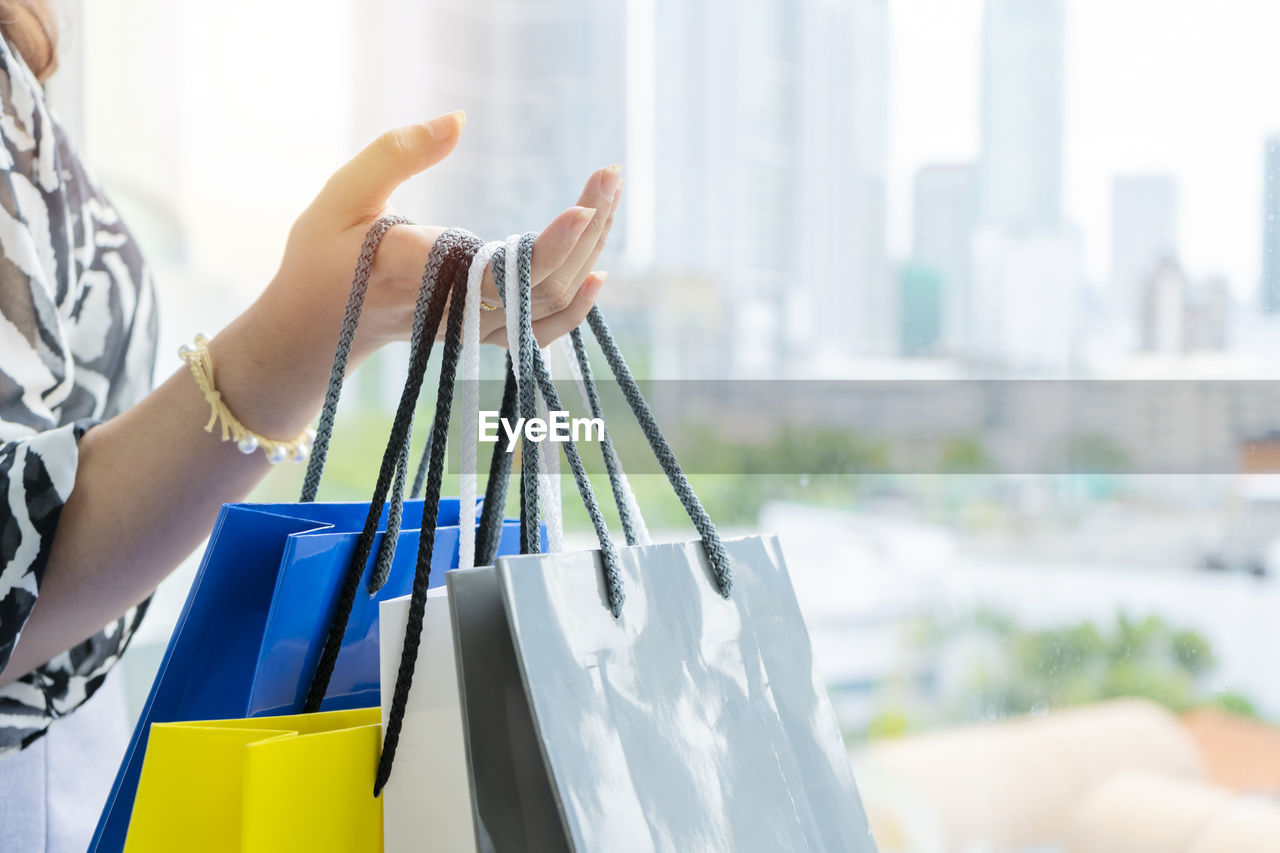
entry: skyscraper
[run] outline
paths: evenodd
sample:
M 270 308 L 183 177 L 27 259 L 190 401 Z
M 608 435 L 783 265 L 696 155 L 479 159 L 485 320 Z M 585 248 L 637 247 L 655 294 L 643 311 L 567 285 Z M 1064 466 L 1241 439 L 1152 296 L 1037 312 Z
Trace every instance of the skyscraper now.
M 546 0 L 536 5 L 484 0 L 462 4 L 430 0 L 415 6 L 408 28 L 428 30 L 421 47 L 365 58 L 380 65 L 376 79 L 397 79 L 418 90 L 426 112 L 464 105 L 470 114 L 465 143 L 431 175 L 427 197 L 413 200 L 426 209 L 440 209 L 486 236 L 536 226 L 569 204 L 589 169 L 615 161 L 623 162 L 627 194 L 609 243 L 615 282 L 661 277 L 699 283 L 698 306 L 707 306 L 706 288 L 719 290 L 724 341 L 710 341 L 738 374 L 780 375 L 824 352 L 889 354 L 894 347 L 896 302 L 886 262 L 887 0 L 702 0 Z M 657 304 L 659 287 L 652 294 L 650 325 L 671 321 L 670 312 L 683 310 L 679 299 Z M 420 56 L 413 67 L 392 67 L 401 55 Z M 374 5 L 400 6 L 399 0 L 378 0 Z
M 1075 357 L 1076 311 L 1081 273 L 1079 237 L 1064 221 L 1062 210 L 1065 3 L 1061 0 L 985 0 L 983 26 L 981 149 L 978 173 L 978 226 L 974 234 L 972 295 L 967 314 L 971 322 L 970 339 L 961 343 L 963 351 L 983 362 L 1020 371 L 1058 373 L 1069 368 Z
M 1159 174 L 1145 175 L 1122 175 L 1114 178 L 1112 188 L 1112 306 L 1124 328 L 1136 330 L 1143 321 L 1144 286 L 1160 264 L 1177 256 L 1177 186 L 1172 176 Z
M 983 38 L 980 188 L 980 222 L 1014 232 L 1057 228 L 1062 220 L 1064 33 L 1064 0 L 985 0 Z
M 630 60 L 628 148 L 651 190 L 646 198 L 632 199 L 630 261 L 639 266 L 710 272 L 724 285 L 736 369 L 751 375 L 767 375 L 831 349 L 841 354 L 887 353 L 893 348 L 895 303 L 888 278 L 886 256 L 887 0 L 758 0 L 747 9 L 731 1 L 631 0 L 628 27 Z
M 802 4 L 801 80 L 797 94 L 802 145 L 796 154 L 800 168 L 800 218 L 806 245 L 794 281 L 808 301 L 813 336 L 826 350 L 847 356 L 880 356 L 896 354 L 899 346 L 899 302 L 887 262 L 887 240 L 888 14 L 886 0 L 809 0 Z
M 1280 134 L 1267 137 L 1265 157 L 1262 257 L 1261 305 L 1263 311 L 1270 314 L 1280 313 Z
M 962 349 L 972 335 L 972 298 L 971 287 L 972 245 L 976 221 L 975 168 L 969 164 L 940 164 L 922 167 L 915 175 L 913 190 L 911 258 L 914 264 L 930 269 L 938 276 L 943 316 L 942 332 L 944 349 Z
M 395 104 L 414 104 L 404 117 L 387 116 L 388 125 L 464 106 L 469 114 L 463 143 L 422 183 L 424 209 L 446 211 L 450 218 L 487 237 L 502 237 L 516 230 L 538 228 L 574 202 L 591 170 L 627 159 L 626 62 L 626 1 L 586 2 L 579 0 L 547 0 L 535 4 L 484 0 L 466 2 L 382 0 L 354 16 L 359 23 L 381 4 L 382 32 L 390 34 L 386 55 L 362 58 L 379 65 L 380 85 L 357 86 L 361 99 L 385 99 L 378 91 L 389 80 L 396 80 Z M 624 250 L 627 229 L 619 222 L 610 238 L 610 250 Z M 368 44 L 384 44 L 384 39 L 369 39 Z

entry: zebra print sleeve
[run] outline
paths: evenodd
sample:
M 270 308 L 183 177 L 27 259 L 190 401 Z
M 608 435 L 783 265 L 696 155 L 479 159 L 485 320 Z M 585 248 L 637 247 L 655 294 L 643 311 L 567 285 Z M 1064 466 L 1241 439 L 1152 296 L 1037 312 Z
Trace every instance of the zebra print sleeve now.
M 0 538 L 0 559 L 8 558 L 0 574 L 0 670 L 6 665 L 36 600 L 60 511 L 74 482 L 77 455 L 76 442 L 88 424 L 77 423 L 43 432 L 29 439 L 0 444 L 0 492 L 8 497 Z M 137 628 L 146 609 L 144 604 L 81 644 L 0 690 L 0 755 L 27 745 L 45 733 L 51 721 L 76 709 L 95 692 Z
M 43 90 L 17 54 L 0 39 L 0 671 L 6 667 L 38 597 L 60 513 L 75 483 L 79 439 L 87 428 L 130 407 L 149 390 L 154 366 L 156 321 L 150 278 L 134 241 L 112 205 L 86 172 L 45 102 Z M 93 695 L 127 645 L 147 608 L 145 602 L 84 642 L 0 689 L 0 756 L 25 747 L 45 733 L 52 721 L 73 711 Z

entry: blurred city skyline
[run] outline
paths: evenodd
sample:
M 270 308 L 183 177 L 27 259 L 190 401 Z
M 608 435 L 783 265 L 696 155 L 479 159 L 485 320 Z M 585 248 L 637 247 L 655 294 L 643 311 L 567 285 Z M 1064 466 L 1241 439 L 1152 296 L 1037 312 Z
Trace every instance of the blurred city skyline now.
M 1262 278 L 1266 136 L 1280 128 L 1280 105 L 1265 90 L 1280 11 L 1231 0 L 1208 13 L 1195 3 L 1145 0 L 760 0 L 749 8 L 728 0 L 511 3 L 386 0 L 280 3 L 263 19 L 248 0 L 232 0 L 221 14 L 145 0 L 83 5 L 69 27 L 67 76 L 54 81 L 72 125 L 161 271 L 162 303 L 173 313 L 225 321 L 269 279 L 290 221 L 336 165 L 378 131 L 461 105 L 471 115 L 464 146 L 396 196 L 402 212 L 464 224 L 489 237 L 540 225 L 570 202 L 590 168 L 619 160 L 627 171 L 627 200 L 602 265 L 615 273 L 603 299 L 645 365 L 659 376 L 909 376 L 915 368 L 898 356 L 960 357 L 956 370 L 1107 375 L 1134 352 L 1245 351 L 1255 374 L 1272 361 L 1271 325 L 1252 322 Z M 308 39 L 279 39 L 302 14 L 311 20 Z M 247 32 L 234 23 L 241 14 L 258 14 L 261 26 Z M 1205 369 L 1229 377 L 1242 369 L 1234 363 Z

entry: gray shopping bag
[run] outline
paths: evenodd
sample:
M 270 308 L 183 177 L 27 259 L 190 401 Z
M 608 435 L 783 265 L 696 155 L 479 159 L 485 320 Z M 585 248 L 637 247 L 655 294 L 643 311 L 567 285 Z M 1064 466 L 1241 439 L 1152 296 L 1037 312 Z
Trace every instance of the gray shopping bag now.
M 617 559 L 628 598 L 616 620 L 610 611 L 599 551 L 498 558 L 497 575 L 529 709 L 566 832 L 575 850 L 704 851 L 875 850 L 834 714 L 813 662 L 810 643 L 776 537 L 750 536 L 723 542 L 734 568 L 731 598 L 721 597 L 700 542 L 621 548 Z
M 808 637 L 776 538 L 753 536 L 723 542 L 653 419 L 602 318 L 594 308 L 587 320 L 665 473 L 701 536 L 698 542 L 642 546 L 618 501 L 628 548 L 614 546 L 574 442 L 562 444 L 601 546 L 598 551 L 501 557 L 493 567 L 450 573 L 448 584 L 478 846 L 483 850 L 760 851 L 822 850 L 874 853 L 875 847 L 830 703 L 815 669 Z M 518 390 L 520 412 L 530 411 L 535 386 L 550 410 L 563 410 L 531 331 L 529 261 L 533 241 L 528 234 L 519 242 L 519 301 Z M 537 482 L 524 468 L 521 485 L 521 528 L 537 531 Z M 389 769 L 403 711 L 403 699 L 388 714 L 383 763 Z M 403 698 L 411 688 L 413 656 L 405 651 L 395 692 Z M 428 480 L 439 481 L 440 461 L 433 457 Z M 418 641 L 412 628 L 406 636 L 406 651 Z M 505 282 L 498 254 L 494 281 Z M 535 551 L 536 536 L 526 536 L 525 551 Z M 588 367 L 575 331 L 581 367 Z
M 446 580 L 454 633 L 454 645 L 477 846 L 480 852 L 525 850 L 555 852 L 569 849 L 543 761 L 520 676 L 498 579 L 493 566 L 447 572 Z

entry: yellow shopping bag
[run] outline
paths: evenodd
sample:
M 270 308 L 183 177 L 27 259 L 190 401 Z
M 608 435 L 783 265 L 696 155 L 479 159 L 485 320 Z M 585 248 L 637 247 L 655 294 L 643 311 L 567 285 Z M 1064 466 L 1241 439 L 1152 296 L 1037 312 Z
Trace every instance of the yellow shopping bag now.
M 343 851 L 383 851 L 382 800 L 372 795 L 381 739 L 380 709 L 374 708 L 277 717 L 153 724 L 125 845 L 125 853 L 150 853 L 164 851 L 265 853 Z

